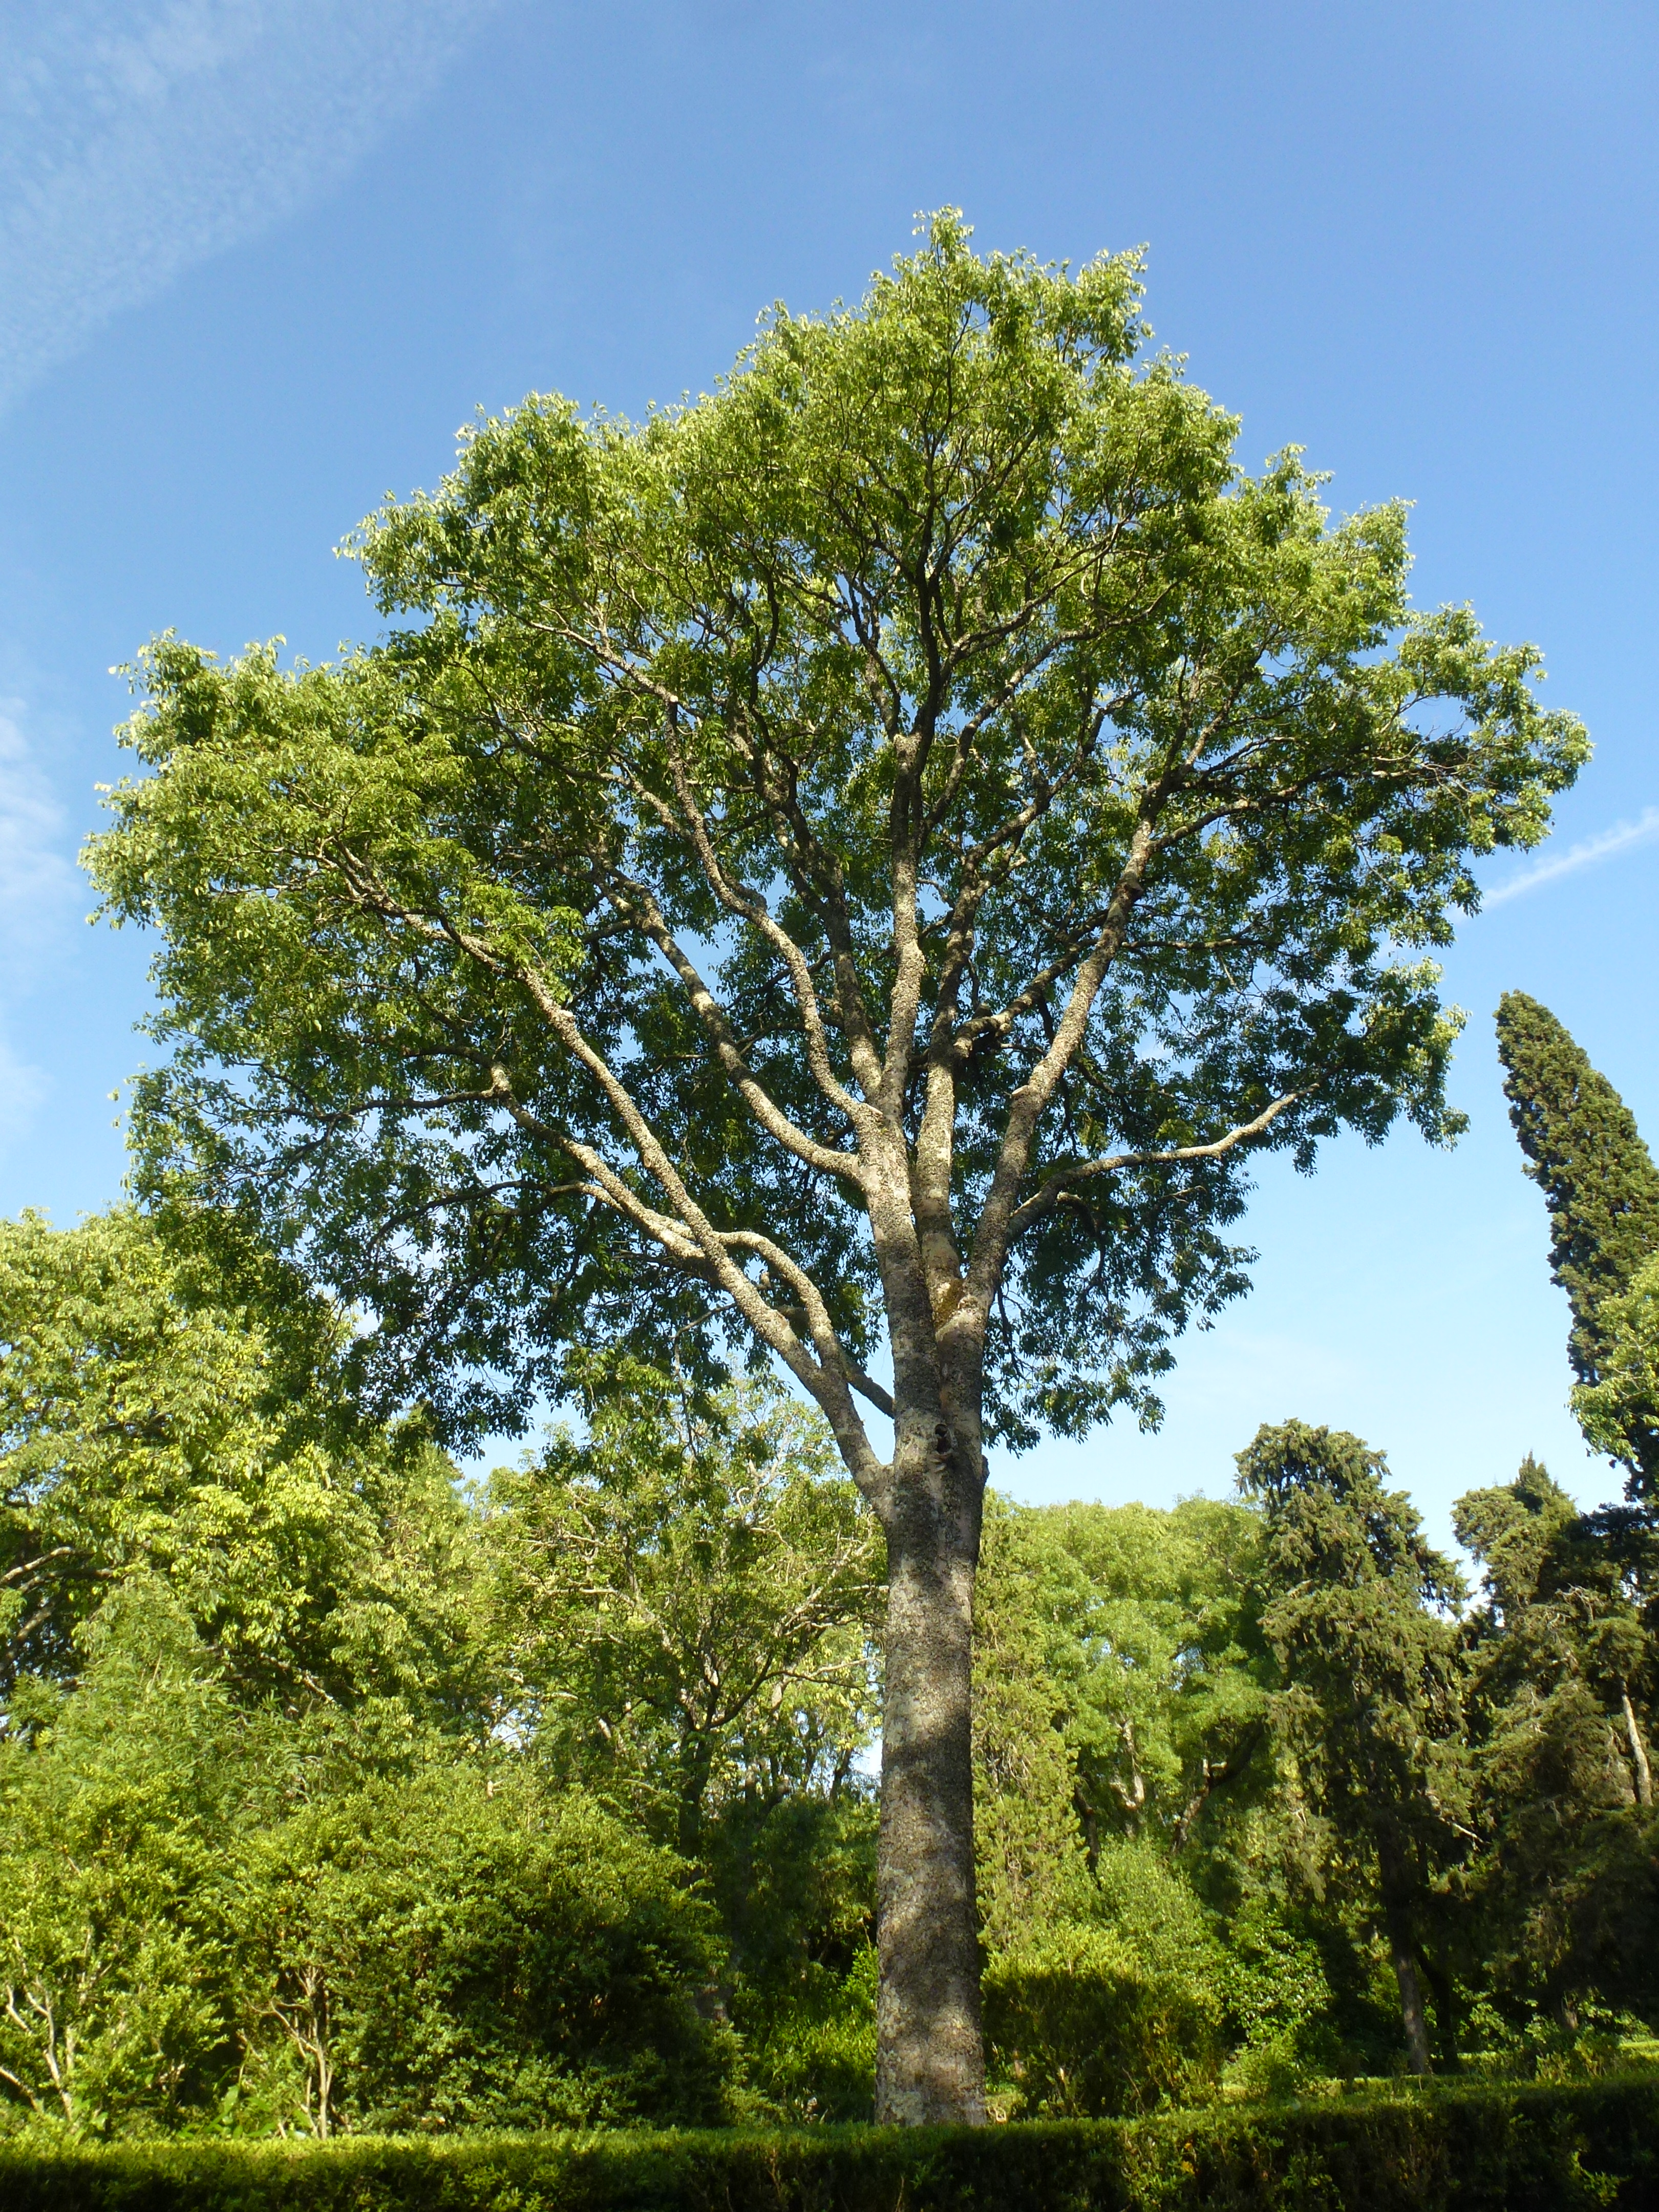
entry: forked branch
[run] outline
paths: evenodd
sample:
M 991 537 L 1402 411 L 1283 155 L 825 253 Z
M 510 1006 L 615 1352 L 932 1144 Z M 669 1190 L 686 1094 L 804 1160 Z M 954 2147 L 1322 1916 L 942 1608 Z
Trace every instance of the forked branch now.
M 1305 1085 L 1281 1095 L 1250 1121 L 1235 1127 L 1223 1136 L 1206 1144 L 1122 1152 L 1092 1159 L 1066 1163 L 1053 1170 L 1040 1189 L 1015 1210 L 1010 1223 L 1010 1243 L 1047 1214 L 1079 1182 L 1133 1167 L 1176 1164 L 1218 1158 L 1262 1135 L 1285 1111 L 1309 1095 L 1315 1085 Z

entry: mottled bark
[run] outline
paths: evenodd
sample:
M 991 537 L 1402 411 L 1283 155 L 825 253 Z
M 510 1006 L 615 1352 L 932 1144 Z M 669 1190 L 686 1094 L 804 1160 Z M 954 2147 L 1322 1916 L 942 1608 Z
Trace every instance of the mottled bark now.
M 886 2123 L 981 2122 L 985 2112 L 974 1858 L 971 1737 L 972 1611 L 982 1488 L 977 1468 L 963 1468 L 942 1422 L 907 1438 L 895 1459 L 894 1500 L 888 1531 L 890 1559 L 878 1890 L 879 1981 L 876 2119 Z
M 1147 1795 L 1145 1778 L 1139 1768 L 1133 1724 L 1126 1720 L 1122 1724 L 1121 1734 L 1127 1754 L 1130 1771 L 1130 1781 L 1127 1784 L 1115 1777 L 1109 1778 L 1109 1786 L 1118 1798 L 1126 1817 L 1130 1835 L 1139 1835 Z

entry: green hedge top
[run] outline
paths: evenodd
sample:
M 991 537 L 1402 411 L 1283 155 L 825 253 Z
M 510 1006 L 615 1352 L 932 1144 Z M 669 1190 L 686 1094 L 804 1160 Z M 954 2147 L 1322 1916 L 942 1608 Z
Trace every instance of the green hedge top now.
M 1275 2212 L 1565 2212 L 1596 2206 L 1659 2212 L 1659 2077 L 1650 2075 L 1569 2086 L 1409 2090 L 1337 2100 L 1171 2115 L 1143 2121 L 1024 2124 L 979 2130 L 843 2128 L 806 2130 L 563 2133 L 430 2139 L 346 2137 L 323 2143 L 193 2141 L 0 2150 L 0 2202 L 8 2212 L 1184 2212 L 1187 2207 Z

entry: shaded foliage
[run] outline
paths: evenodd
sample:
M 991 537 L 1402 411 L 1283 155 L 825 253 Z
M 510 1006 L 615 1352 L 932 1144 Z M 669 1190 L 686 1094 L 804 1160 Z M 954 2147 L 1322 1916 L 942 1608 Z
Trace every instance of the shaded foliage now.
M 1455 1567 L 1428 1545 L 1406 1493 L 1385 1488 L 1386 1461 L 1353 1436 L 1294 1421 L 1262 1429 L 1238 1460 L 1240 1492 L 1262 1506 L 1267 1607 L 1261 1622 L 1285 1678 L 1276 1700 L 1280 1726 L 1295 1754 L 1300 1781 L 1339 1847 L 1329 1868 L 1334 1887 L 1358 1881 L 1374 1891 L 1398 1986 L 1410 2060 L 1415 2071 L 1430 2070 L 1423 1978 L 1438 1982 L 1441 2042 L 1447 2057 L 1455 2055 L 1455 2024 L 1443 1966 L 1430 1954 L 1438 1873 L 1462 1855 L 1461 1817 L 1465 1796 L 1457 1634 L 1449 1613 L 1464 1595 Z
M 1595 1999 L 1649 2013 L 1659 1999 L 1659 1981 L 1651 1966 L 1659 1926 L 1653 1784 L 1649 1749 L 1653 1675 L 1652 1643 L 1616 1546 L 1530 1458 L 1511 1485 L 1470 1493 L 1457 1503 L 1456 1534 L 1483 1565 L 1483 1605 L 1468 1623 L 1469 1711 L 1482 1847 L 1469 1873 L 1469 1892 L 1480 1900 L 1487 1972 L 1513 2016 L 1540 2006 L 1565 2021 Z

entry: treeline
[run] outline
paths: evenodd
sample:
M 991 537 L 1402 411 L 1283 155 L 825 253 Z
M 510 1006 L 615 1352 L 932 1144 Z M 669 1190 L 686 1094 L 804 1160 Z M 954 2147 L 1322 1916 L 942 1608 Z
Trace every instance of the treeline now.
M 870 1623 L 879 1562 L 868 1523 L 813 1424 L 775 1391 L 749 1386 L 699 1403 L 641 1370 L 597 1370 L 586 1440 L 556 1435 L 538 1461 L 469 1495 L 421 1432 L 356 1425 L 331 1389 L 332 1346 L 318 1315 L 268 1271 L 234 1304 L 139 1215 L 120 1212 L 61 1233 L 29 1217 L 0 1231 L 3 1338 L 5 1732 L 0 1748 L 0 2077 L 15 2110 L 94 2130 L 156 2124 L 264 2130 L 719 2119 L 770 2089 L 774 2014 L 864 1987 L 872 1815 L 854 1761 L 872 1726 Z M 870 2034 L 860 2014 L 847 2067 L 863 2083 Z M 839 2091 L 835 2022 L 818 2036 Z
M 868 2116 L 872 2100 L 880 1539 L 816 1417 L 761 1381 L 724 1389 L 598 1356 L 575 1370 L 581 1419 L 519 1467 L 467 1490 L 420 1427 L 364 1422 L 338 1384 L 342 1325 L 267 1259 L 120 1211 L 62 1232 L 30 1216 L 0 1228 L 0 2084 L 11 2126 L 266 2134 Z M 1629 1470 L 1629 1502 L 1586 1516 L 1539 1466 L 1458 1502 L 1471 1589 L 1361 1440 L 1292 1421 L 1261 1429 L 1239 1457 L 1236 1501 L 1026 1510 L 992 1499 L 976 1611 L 976 1787 L 985 2000 L 996 2108 L 1012 2115 L 1112 2113 L 1408 2069 L 1582 2069 L 1656 2020 L 1652 1458 L 1659 1182 L 1626 1109 L 1541 1007 L 1507 1000 L 1501 1031 L 1518 1131 L 1548 1200 L 1586 1426 Z

